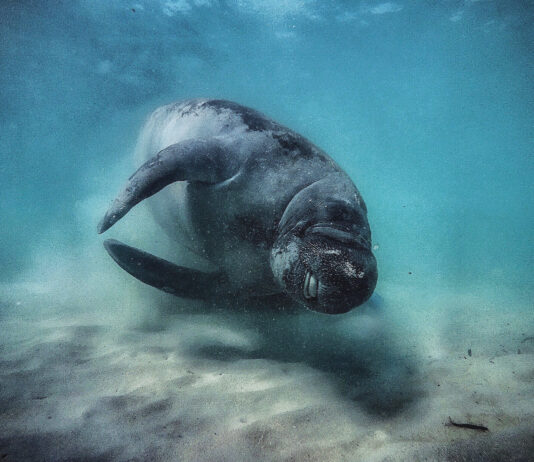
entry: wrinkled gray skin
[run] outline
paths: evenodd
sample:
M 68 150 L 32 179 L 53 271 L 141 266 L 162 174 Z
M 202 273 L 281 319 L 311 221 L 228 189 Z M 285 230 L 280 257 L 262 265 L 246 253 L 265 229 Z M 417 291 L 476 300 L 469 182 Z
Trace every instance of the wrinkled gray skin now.
M 223 100 L 195 99 L 158 108 L 149 119 L 140 140 L 139 157 L 145 162 L 131 178 L 115 200 L 99 225 L 99 232 L 103 233 L 140 201 L 157 193 L 150 202 L 154 215 L 169 235 L 216 266 L 220 271 L 207 273 L 178 266 L 114 240 L 105 241 L 105 248 L 121 267 L 145 283 L 182 297 L 208 299 L 224 296 L 252 297 L 284 293 L 311 310 L 331 314 L 344 313 L 366 301 L 372 295 L 377 279 L 377 265 L 371 250 L 371 236 L 365 203 L 352 181 L 328 155 L 298 134 L 251 109 Z

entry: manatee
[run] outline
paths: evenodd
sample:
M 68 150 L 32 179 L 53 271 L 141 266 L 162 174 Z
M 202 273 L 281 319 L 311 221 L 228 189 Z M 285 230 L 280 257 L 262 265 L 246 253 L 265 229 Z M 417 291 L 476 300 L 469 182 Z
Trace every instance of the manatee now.
M 147 120 L 138 149 L 141 165 L 126 183 L 99 224 L 98 233 L 105 232 L 140 202 L 152 196 L 148 203 L 156 219 L 169 236 L 213 265 L 216 271 L 206 272 L 180 266 L 115 240 L 106 240 L 103 245 L 119 266 L 144 283 L 180 297 L 208 300 L 230 297 L 243 298 L 282 294 L 313 311 L 330 314 L 345 313 L 369 299 L 377 284 L 377 263 L 372 251 L 371 232 L 367 217 L 367 207 L 360 193 L 348 175 L 326 153 L 302 136 L 254 110 L 230 101 L 213 99 L 194 99 L 159 107 Z

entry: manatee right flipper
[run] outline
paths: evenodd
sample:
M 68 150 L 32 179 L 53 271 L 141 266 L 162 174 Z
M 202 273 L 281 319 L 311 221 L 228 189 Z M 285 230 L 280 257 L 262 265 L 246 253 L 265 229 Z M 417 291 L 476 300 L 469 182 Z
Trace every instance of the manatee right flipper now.
M 104 241 L 104 246 L 109 254 L 120 267 L 139 280 L 149 285 L 176 296 L 188 298 L 208 300 L 220 295 L 229 295 L 224 289 L 228 281 L 223 272 L 215 272 L 209 273 L 179 266 L 160 258 L 112 239 Z

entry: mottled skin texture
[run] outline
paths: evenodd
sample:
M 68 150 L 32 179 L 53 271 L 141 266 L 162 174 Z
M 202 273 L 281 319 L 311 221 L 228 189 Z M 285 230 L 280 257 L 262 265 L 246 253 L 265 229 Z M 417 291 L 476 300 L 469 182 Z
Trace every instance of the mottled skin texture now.
M 259 296 L 283 292 L 312 309 L 331 313 L 344 312 L 370 297 L 376 283 L 376 262 L 371 252 L 371 236 L 364 201 L 350 179 L 327 154 L 298 134 L 255 111 L 232 102 L 220 100 L 195 99 L 162 107 L 155 111 L 147 122 L 139 142 L 137 156 L 139 162 L 148 161 L 131 179 L 104 219 L 99 231 L 103 232 L 139 201 L 157 192 L 149 202 L 156 219 L 170 236 L 215 265 L 224 277 L 213 293 Z M 162 162 L 152 159 L 157 153 L 172 145 L 209 153 L 192 156 L 195 163 L 188 161 L 188 171 L 177 176 L 181 181 L 161 189 L 162 185 L 174 183 L 176 167 L 157 174 L 164 179 L 149 187 L 144 186 L 143 194 L 131 193 L 131 189 L 139 188 L 137 179 L 156 175 L 155 171 Z M 301 296 L 307 270 L 321 279 L 317 296 L 313 301 Z M 175 148 L 169 156 L 186 156 Z M 358 296 L 354 294 L 359 283 Z

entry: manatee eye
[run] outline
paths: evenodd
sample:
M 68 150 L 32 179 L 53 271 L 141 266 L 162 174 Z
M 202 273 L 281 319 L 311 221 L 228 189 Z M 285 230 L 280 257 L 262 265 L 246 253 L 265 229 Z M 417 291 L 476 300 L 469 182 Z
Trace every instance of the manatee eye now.
M 317 298 L 319 283 L 316 277 L 309 271 L 307 271 L 306 274 L 303 287 L 303 294 L 306 299 L 315 299 Z

